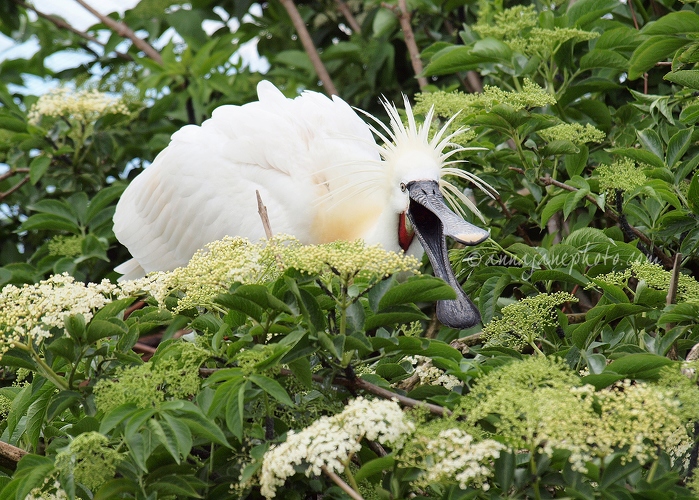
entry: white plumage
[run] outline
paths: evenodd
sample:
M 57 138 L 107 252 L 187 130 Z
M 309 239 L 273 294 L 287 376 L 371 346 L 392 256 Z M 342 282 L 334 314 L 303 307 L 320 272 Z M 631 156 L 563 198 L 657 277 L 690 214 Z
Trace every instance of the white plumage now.
M 421 254 L 419 243 L 412 239 L 414 229 L 423 244 L 417 212 L 429 204 L 415 202 L 419 182 L 432 182 L 451 202 L 455 196 L 470 204 L 460 191 L 440 177 L 454 174 L 484 187 L 478 178 L 460 169 L 451 168 L 447 160 L 459 147 L 444 153 L 452 136 L 444 137 L 446 126 L 428 141 L 429 115 L 423 126 L 417 127 L 407 100 L 408 126 L 402 124 L 395 106 L 384 103 L 391 119 L 391 130 L 380 123 L 380 131 L 364 122 L 342 99 L 309 91 L 290 100 L 266 80 L 258 84 L 258 101 L 240 106 L 220 106 L 202 126 L 187 125 L 173 135 L 169 146 L 127 188 L 117 206 L 114 218 L 114 232 L 134 258 L 115 269 L 129 280 L 153 271 L 170 270 L 187 264 L 192 255 L 207 243 L 227 236 L 243 236 L 255 241 L 265 236 L 258 213 L 256 190 L 267 207 L 273 232 L 292 234 L 305 244 L 362 238 L 368 243 L 381 243 L 386 249 Z M 448 215 L 446 219 L 433 210 L 436 215 L 425 224 L 440 225 L 439 235 L 443 241 L 442 231 L 469 245 L 482 241 L 489 233 Z M 387 143 L 380 148 L 374 141 L 374 133 Z M 454 221 L 459 227 L 448 229 Z

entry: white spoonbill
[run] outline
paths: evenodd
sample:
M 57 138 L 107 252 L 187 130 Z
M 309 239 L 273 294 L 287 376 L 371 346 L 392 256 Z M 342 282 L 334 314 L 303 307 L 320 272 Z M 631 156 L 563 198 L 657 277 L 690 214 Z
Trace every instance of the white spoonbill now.
M 257 212 L 256 189 L 267 207 L 272 230 L 293 235 L 305 244 L 361 239 L 370 244 L 381 243 L 386 250 L 403 251 L 419 257 L 425 249 L 436 275 L 448 282 L 457 292 L 457 299 L 437 302 L 437 316 L 443 324 L 458 328 L 470 327 L 480 320 L 479 314 L 458 283 L 449 264 L 445 234 L 466 245 L 476 245 L 488 237 L 490 233 L 465 221 L 445 206 L 443 195 L 452 202 L 457 197 L 478 214 L 477 210 L 459 189 L 442 178 L 450 174 L 469 180 L 482 189 L 493 189 L 470 173 L 454 167 L 448 159 L 463 148 L 451 144 L 446 125 L 430 139 L 428 135 L 432 111 L 421 126 L 417 125 L 406 97 L 407 126 L 403 125 L 395 105 L 384 102 L 391 128 L 374 119 L 381 128 L 366 124 L 344 100 L 308 91 L 294 99 L 287 99 L 271 82 L 263 81 L 257 86 L 258 101 L 240 106 L 222 105 L 201 126 L 187 125 L 173 135 L 171 142 L 127 188 L 118 203 L 114 217 L 114 233 L 134 257 L 115 269 L 129 280 L 153 271 L 167 271 L 187 264 L 192 255 L 205 244 L 228 235 L 246 237 L 255 242 L 265 234 Z M 376 134 L 385 144 L 378 147 L 371 133 Z

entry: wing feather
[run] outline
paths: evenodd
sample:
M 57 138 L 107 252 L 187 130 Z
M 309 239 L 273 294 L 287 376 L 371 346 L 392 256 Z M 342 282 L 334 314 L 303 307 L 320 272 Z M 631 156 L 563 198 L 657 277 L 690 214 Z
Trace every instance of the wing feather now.
M 170 145 L 127 188 L 118 204 L 114 217 L 114 232 L 135 258 L 117 269 L 126 271 L 125 277 L 134 277 L 141 267 L 143 273 L 159 270 L 170 270 L 186 264 L 193 254 L 207 243 L 227 235 L 245 237 L 256 240 L 265 235 L 258 215 L 255 191 L 259 190 L 268 210 L 273 232 L 293 234 L 303 241 L 314 243 L 313 222 L 322 208 L 313 203 L 320 193 L 328 190 L 333 178 L 346 178 L 349 166 L 331 168 L 340 164 L 375 162 L 379 159 L 370 130 L 348 105 L 339 98 L 330 99 L 317 93 L 306 92 L 296 99 L 288 99 L 268 81 L 258 84 L 259 101 L 239 106 L 223 106 L 216 109 L 211 118 L 200 126 L 188 125 L 173 134 Z M 355 202 L 361 206 L 364 201 L 359 196 Z

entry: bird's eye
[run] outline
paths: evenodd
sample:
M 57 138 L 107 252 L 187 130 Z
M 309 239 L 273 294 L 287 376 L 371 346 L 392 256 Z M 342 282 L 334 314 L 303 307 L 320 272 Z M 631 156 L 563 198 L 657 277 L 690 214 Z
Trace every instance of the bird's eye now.
M 405 192 L 407 188 L 405 184 L 406 183 L 401 183 L 400 186 L 402 192 Z

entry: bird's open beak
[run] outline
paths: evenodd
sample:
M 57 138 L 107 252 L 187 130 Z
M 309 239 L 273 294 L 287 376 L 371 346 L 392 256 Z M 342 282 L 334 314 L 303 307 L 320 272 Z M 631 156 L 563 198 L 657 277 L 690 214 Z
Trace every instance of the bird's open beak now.
M 457 296 L 455 300 L 442 300 L 437 302 L 436 316 L 444 325 L 458 329 L 471 327 L 480 321 L 480 315 L 478 310 L 465 293 L 456 279 L 449 262 L 445 236 L 449 236 L 466 245 L 475 245 L 490 237 L 488 232 L 465 221 L 446 206 L 437 182 L 432 180 L 420 180 L 407 183 L 410 201 L 407 215 L 433 267 L 435 275 L 446 281 L 455 291 Z

